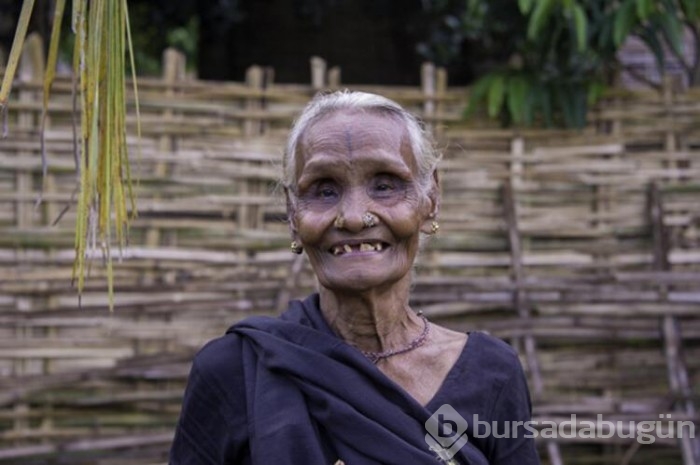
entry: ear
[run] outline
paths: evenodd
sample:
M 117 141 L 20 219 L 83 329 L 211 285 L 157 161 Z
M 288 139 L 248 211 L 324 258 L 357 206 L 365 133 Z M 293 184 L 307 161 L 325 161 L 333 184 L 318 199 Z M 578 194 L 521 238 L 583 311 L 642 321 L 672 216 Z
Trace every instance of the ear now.
M 440 190 L 440 183 L 438 171 L 434 169 L 432 176 L 432 180 L 430 188 L 427 194 L 428 198 L 428 204 L 429 208 L 421 227 L 421 231 L 426 234 L 434 234 L 435 232 L 433 228 L 433 222 L 437 220 L 439 214 L 441 197 Z
M 293 240 L 297 240 L 296 212 L 296 204 L 295 200 L 289 191 L 287 187 L 285 187 L 284 190 L 289 229 Z

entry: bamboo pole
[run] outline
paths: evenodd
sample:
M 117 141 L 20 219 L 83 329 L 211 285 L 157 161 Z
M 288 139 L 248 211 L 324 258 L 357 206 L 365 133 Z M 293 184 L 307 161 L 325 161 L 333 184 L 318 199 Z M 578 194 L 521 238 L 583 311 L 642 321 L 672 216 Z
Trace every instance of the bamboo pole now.
M 24 82 L 41 81 L 43 74 L 43 49 L 41 40 L 38 34 L 33 33 L 28 36 L 23 49 L 19 66 L 19 79 Z M 28 230 L 34 225 L 32 202 L 27 200 L 15 202 L 14 215 L 18 231 Z M 30 170 L 18 169 L 15 175 L 15 186 L 16 192 L 27 197 L 34 195 L 33 175 Z M 36 114 L 29 112 L 20 112 L 17 117 L 18 130 L 27 133 L 31 132 L 38 124 L 38 119 Z M 36 91 L 28 90 L 19 90 L 18 95 L 19 102 L 32 102 L 41 101 Z M 28 361 L 20 359 L 13 363 L 13 373 L 22 375 L 30 369 Z M 30 335 L 26 328 L 20 325 L 14 331 L 14 337 L 20 340 L 27 339 Z M 18 305 L 26 311 L 32 310 L 33 300 L 22 296 L 18 301 Z M 16 420 L 13 425 L 13 431 L 18 432 L 26 430 L 29 426 L 25 420 Z M 15 407 L 15 412 L 23 412 L 29 409 L 27 404 L 19 403 Z M 16 154 L 20 159 L 33 155 L 29 152 L 20 151 Z M 20 249 L 19 254 L 24 254 Z
M 325 60 L 319 57 L 314 56 L 310 59 L 311 73 L 311 87 L 313 91 L 318 91 L 327 87 L 326 74 L 327 65 Z
M 435 70 L 435 95 L 436 99 L 435 108 L 435 117 L 438 122 L 435 126 L 434 136 L 439 139 L 443 134 L 445 129 L 440 122 L 444 118 L 445 106 L 444 100 L 448 85 L 448 75 L 447 70 L 443 67 L 437 67 Z
M 339 89 L 341 86 L 341 69 L 338 65 L 330 68 L 328 72 L 328 87 L 332 89 Z
M 428 62 L 424 62 L 421 67 L 421 86 L 424 98 L 423 109 L 423 119 L 426 121 L 433 121 L 435 114 L 435 100 L 437 83 L 436 82 L 435 64 Z M 426 123 L 426 130 L 434 134 L 435 130 L 433 123 Z
M 184 74 L 184 56 L 180 52 L 173 48 L 168 48 L 163 53 L 163 74 L 162 79 L 166 86 L 164 90 L 164 95 L 166 99 L 174 99 L 176 94 L 175 85 L 181 78 Z M 176 151 L 177 147 L 175 135 L 171 134 L 163 134 L 158 137 L 157 145 L 159 153 L 166 153 L 171 154 Z M 145 243 L 147 247 L 155 248 L 161 245 L 163 241 L 161 228 L 151 227 L 146 230 Z M 163 160 L 159 160 L 155 163 L 153 175 L 157 178 L 165 178 L 170 175 L 169 163 Z M 173 121 L 175 113 L 172 109 L 166 108 L 159 116 L 160 120 L 166 123 Z M 156 274 L 151 271 L 146 271 L 143 275 L 144 285 L 153 285 L 158 278 Z M 159 200 L 160 196 L 154 196 L 155 201 Z M 135 347 L 137 351 L 141 349 Z
M 693 392 L 689 382 L 687 369 L 683 356 L 682 336 L 678 320 L 674 315 L 666 315 L 662 317 L 661 324 L 670 390 L 672 395 L 681 400 L 673 406 L 673 410 L 691 416 L 695 416 L 695 408 L 692 400 Z M 669 242 L 668 233 L 664 224 L 664 207 L 661 193 L 656 183 L 651 183 L 649 189 L 649 210 L 648 214 L 651 221 L 653 243 L 654 269 L 658 271 L 667 271 L 671 268 L 668 258 Z M 685 436 L 679 439 L 685 465 L 695 465 L 700 463 L 700 440 Z M 663 297 L 667 298 L 668 287 L 662 284 L 658 286 Z
M 520 236 L 518 228 L 516 203 L 512 184 L 507 180 L 502 187 L 505 224 L 507 225 L 511 257 L 511 272 L 515 287 L 513 294 L 513 304 L 518 314 L 521 319 L 530 320 L 531 316 L 530 308 L 522 287 L 524 276 L 522 265 L 522 254 Z M 544 386 L 539 362 L 537 356 L 535 338 L 530 334 L 525 334 L 524 339 L 525 353 L 528 369 L 532 377 L 534 398 L 540 400 L 544 393 Z M 552 441 L 547 441 L 546 445 L 551 465 L 563 465 L 559 447 L 557 443 Z

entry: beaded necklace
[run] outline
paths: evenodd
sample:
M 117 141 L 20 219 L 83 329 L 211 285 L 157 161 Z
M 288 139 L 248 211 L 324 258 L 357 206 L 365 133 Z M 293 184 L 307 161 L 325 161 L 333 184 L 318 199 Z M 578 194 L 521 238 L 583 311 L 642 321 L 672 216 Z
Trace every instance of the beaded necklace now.
M 429 332 L 430 325 L 426 317 L 419 312 L 419 315 L 423 321 L 424 327 L 420 335 L 403 348 L 386 350 L 381 352 L 363 351 L 362 352 L 372 363 L 377 364 L 380 360 L 411 351 L 421 346 L 426 342 Z

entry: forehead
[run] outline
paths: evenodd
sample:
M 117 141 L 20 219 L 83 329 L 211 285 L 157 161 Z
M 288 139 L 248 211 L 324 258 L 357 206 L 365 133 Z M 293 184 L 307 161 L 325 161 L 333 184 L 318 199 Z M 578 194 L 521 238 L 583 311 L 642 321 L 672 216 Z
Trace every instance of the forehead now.
M 326 135 L 336 137 L 338 132 L 352 132 L 355 137 L 379 136 L 386 138 L 386 142 L 400 140 L 406 131 L 403 125 L 396 116 L 384 112 L 355 109 L 351 110 L 340 109 L 319 116 L 314 122 L 310 124 L 302 138 L 304 145 L 312 144 L 324 140 Z
M 398 157 L 415 172 L 417 164 L 411 148 L 410 139 L 404 123 L 396 116 L 375 111 L 347 110 L 338 110 L 323 116 L 308 127 L 302 136 L 297 155 L 297 175 L 302 171 L 305 163 L 315 156 L 321 154 L 327 155 L 332 154 L 349 158 L 358 157 L 371 157 L 373 153 L 381 152 Z

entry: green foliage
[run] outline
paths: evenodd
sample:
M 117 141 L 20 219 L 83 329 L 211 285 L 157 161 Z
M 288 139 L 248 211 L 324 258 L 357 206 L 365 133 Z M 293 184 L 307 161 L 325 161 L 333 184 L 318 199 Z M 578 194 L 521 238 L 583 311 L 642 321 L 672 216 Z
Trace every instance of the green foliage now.
M 464 40 L 479 44 L 483 49 L 490 50 L 494 59 L 487 70 L 475 83 L 472 90 L 469 115 L 482 108 L 487 115 L 499 119 L 503 124 L 578 127 L 585 125 L 588 108 L 602 95 L 605 87 L 622 68 L 616 54 L 630 35 L 640 38 L 653 54 L 662 73 L 669 52 L 681 63 L 691 85 L 700 85 L 700 55 L 696 54 L 695 61 L 689 61 L 683 54 L 684 29 L 689 29 L 700 46 L 700 0 L 517 0 L 464 0 L 463 7 L 458 13 L 454 8 L 442 11 L 446 15 L 460 19 L 459 35 Z M 438 3 L 444 7 L 449 6 L 443 2 L 428 2 L 435 8 Z
M 196 2 L 189 0 L 181 0 L 174 2 L 167 0 L 130 0 L 130 19 L 133 33 L 135 65 L 140 75 L 158 76 L 162 74 L 162 60 L 163 52 L 169 47 L 175 47 L 185 54 L 188 69 L 196 69 L 198 62 L 198 49 L 200 17 L 197 13 Z M 234 10 L 237 6 L 237 2 L 232 2 L 227 8 Z M 227 12 L 214 11 L 210 13 L 225 16 Z
M 167 40 L 168 46 L 177 48 L 184 53 L 187 59 L 187 63 L 192 67 L 197 61 L 197 54 L 199 31 L 199 22 L 197 17 L 192 17 L 186 24 L 168 31 L 167 36 Z
M 532 41 L 537 39 L 538 37 L 543 31 L 544 26 L 552 13 L 555 6 L 555 0 L 537 0 L 529 20 L 528 22 L 527 39 Z
M 584 10 L 580 5 L 574 5 L 571 9 L 574 20 L 574 27 L 576 35 L 576 41 L 579 52 L 584 52 L 587 46 L 588 26 L 588 20 Z
M 504 125 L 534 125 L 580 127 L 584 125 L 588 107 L 599 96 L 603 81 L 599 66 L 601 56 L 593 52 L 590 43 L 596 33 L 596 29 L 590 25 L 590 14 L 585 6 L 588 2 L 572 0 L 519 0 L 517 11 L 526 27 L 520 30 L 520 35 L 511 40 L 511 51 L 507 61 L 486 74 L 475 83 L 470 100 L 468 115 L 485 106 L 487 116 L 499 119 Z M 484 16 L 484 24 L 493 24 L 503 5 L 489 2 L 489 10 Z
M 632 29 L 637 18 L 635 16 L 636 9 L 635 8 L 635 0 L 624 0 L 624 1 L 614 17 L 613 34 L 613 40 L 616 47 L 621 46 L 623 42 L 627 37 Z M 642 0 L 637 3 L 645 2 Z

